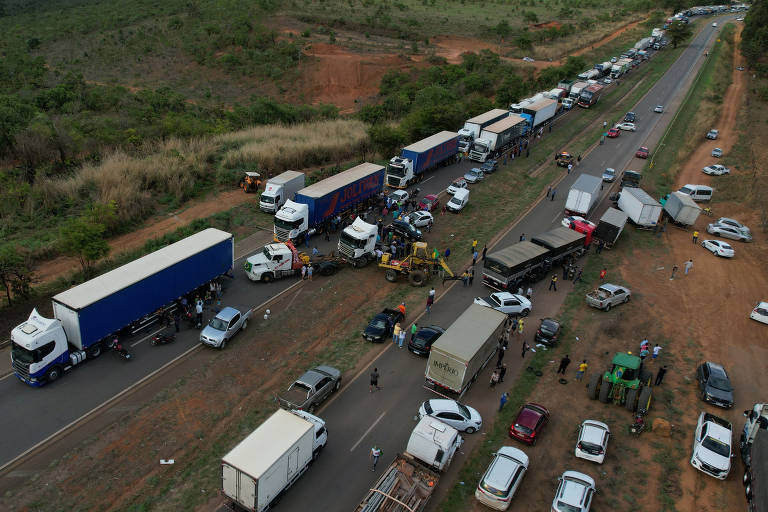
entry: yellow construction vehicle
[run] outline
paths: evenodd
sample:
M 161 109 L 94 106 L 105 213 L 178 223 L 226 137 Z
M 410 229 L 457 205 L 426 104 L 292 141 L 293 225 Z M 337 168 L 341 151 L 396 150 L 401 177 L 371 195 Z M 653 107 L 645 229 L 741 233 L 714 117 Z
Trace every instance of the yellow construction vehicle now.
M 260 178 L 260 174 L 256 172 L 246 171 L 244 177 L 240 180 L 239 186 L 243 189 L 245 193 L 257 192 L 263 181 Z
M 435 259 L 435 253 L 430 254 L 426 242 L 415 242 L 412 246 L 412 250 L 410 254 L 401 260 L 392 259 L 392 255 L 388 253 L 383 254 L 379 267 L 386 269 L 385 274 L 385 278 L 391 282 L 396 282 L 399 274 L 406 275 L 412 286 L 423 286 L 433 274 L 439 274 L 443 277 L 443 281 L 450 279 L 456 279 L 456 277 L 443 258 L 438 252 Z

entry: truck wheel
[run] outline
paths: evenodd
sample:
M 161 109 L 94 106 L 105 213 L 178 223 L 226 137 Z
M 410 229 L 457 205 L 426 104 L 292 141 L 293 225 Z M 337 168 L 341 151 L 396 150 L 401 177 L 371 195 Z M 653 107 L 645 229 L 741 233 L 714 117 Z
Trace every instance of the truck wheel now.
M 424 272 L 420 270 L 415 270 L 410 272 L 408 277 L 410 282 L 412 286 L 419 287 L 424 285 L 426 281 L 426 276 Z
M 364 256 L 363 257 L 357 258 L 353 260 L 353 266 L 356 268 L 361 268 L 365 267 L 368 263 L 369 260 Z
M 651 386 L 647 386 L 643 387 L 640 393 L 638 404 L 638 408 L 641 408 L 647 411 L 649 411 L 652 400 L 652 394 L 653 394 Z
M 388 281 L 393 283 L 397 281 L 397 272 L 391 269 L 388 269 L 385 273 L 385 279 Z
M 88 348 L 87 357 L 89 359 L 94 359 L 100 356 L 102 352 L 102 347 L 101 343 L 97 343 Z
M 273 275 L 270 273 L 266 273 L 262 275 L 261 280 L 262 282 L 267 283 L 271 282 L 273 279 Z
M 57 380 L 61 375 L 61 369 L 57 366 L 53 366 L 55 367 L 50 368 L 46 374 L 46 380 L 50 383 L 51 383 Z
M 604 311 L 609 312 L 611 308 L 611 304 L 609 303 L 605 306 Z
M 608 403 L 610 398 L 611 384 L 610 382 L 603 381 L 600 387 L 599 396 L 599 400 L 603 403 Z
M 626 394 L 625 407 L 628 411 L 634 412 L 637 406 L 638 390 L 636 389 L 629 389 Z
M 602 374 L 596 374 L 591 377 L 590 382 L 587 387 L 587 392 L 589 400 L 597 400 L 598 396 L 602 379 Z

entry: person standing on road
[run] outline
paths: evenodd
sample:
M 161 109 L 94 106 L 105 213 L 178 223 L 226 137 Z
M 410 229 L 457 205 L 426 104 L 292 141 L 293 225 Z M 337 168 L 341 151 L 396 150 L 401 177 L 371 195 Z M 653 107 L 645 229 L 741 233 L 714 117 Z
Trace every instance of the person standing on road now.
M 506 374 L 506 364 L 502 364 L 500 368 L 498 368 L 499 370 L 499 383 L 503 383 L 505 374 Z
M 474 249 L 473 256 L 473 261 L 472 265 L 474 266 L 476 264 L 478 256 L 479 256 L 478 252 L 475 250 Z
M 688 275 L 693 266 L 693 262 L 692 259 L 689 259 L 684 265 L 684 275 Z
M 692 243 L 695 244 L 698 242 L 699 232 L 695 230 L 693 233 L 692 238 Z
M 500 376 L 500 372 L 498 367 L 493 370 L 490 381 L 490 388 L 494 388 L 497 383 L 499 383 Z
M 525 239 L 525 233 L 521 233 L 520 238 L 519 236 L 519 240 L 520 242 L 525 241 L 526 237 Z
M 399 310 L 403 317 L 404 320 L 406 316 L 406 307 L 404 302 L 401 302 L 400 305 L 397 306 L 398 312 Z
M 503 392 L 500 398 L 499 412 L 501 411 L 508 400 L 508 394 L 507 392 Z
M 474 273 L 475 273 L 474 266 L 471 266 L 469 270 L 469 286 L 471 286 L 473 285 Z
M 527 289 L 526 293 L 525 295 L 528 300 L 531 300 L 533 289 L 532 291 L 532 287 L 529 286 Z
M 486 257 L 487 249 L 487 245 L 484 245 L 482 252 L 482 261 L 485 261 Z
M 596 253 L 599 254 L 601 253 L 604 246 L 604 244 L 602 241 L 598 241 L 597 247 L 596 249 Z
M 374 389 L 379 390 L 381 389 L 378 384 L 379 375 L 378 370 L 375 366 L 374 371 L 370 373 L 370 383 L 369 392 L 372 393 Z
M 551 291 L 553 288 L 555 292 L 556 290 L 557 292 L 556 282 L 557 284 L 557 279 L 558 279 L 556 274 L 553 274 L 551 280 L 549 287 L 549 291 Z
M 604 120 L 603 125 L 604 131 L 607 127 L 607 121 Z
M 398 322 L 394 325 L 393 332 L 393 343 L 397 343 L 399 340 L 399 336 L 401 329 L 400 323 Z
M 524 327 L 524 320 L 523 318 L 519 318 L 517 322 L 518 334 L 523 335 Z
M 406 337 L 406 331 L 405 329 L 401 329 L 399 335 L 399 339 L 398 344 L 399 348 L 403 348 Z
M 556 192 L 556 188 L 553 188 L 551 192 L 550 199 L 552 201 L 554 201 L 555 196 Z
M 411 327 L 411 336 L 410 341 L 413 342 L 416 332 L 417 334 L 418 328 L 418 324 L 415 322 L 414 322 Z
M 313 268 L 311 264 L 307 266 L 307 275 L 309 280 L 312 281 L 313 273 Z
M 371 450 L 372 467 L 371 472 L 375 472 L 376 467 L 378 460 L 382 453 L 381 449 L 380 449 L 375 445 L 374 445 Z
M 586 360 L 583 360 L 581 364 L 580 364 L 576 374 L 576 379 L 577 381 L 581 381 L 585 372 L 586 372 L 588 365 Z
M 524 340 L 522 341 L 521 350 L 521 358 L 524 358 L 526 353 L 530 348 L 530 345 Z
M 576 276 L 573 281 L 574 286 L 577 281 L 581 281 L 583 270 L 584 269 L 579 269 Z
M 468 284 L 469 274 L 467 270 L 465 270 L 462 275 L 461 278 L 463 286 L 464 287 L 466 287 Z
M 434 300 L 436 292 L 434 287 L 432 287 L 429 292 L 428 295 L 430 297 Z
M 196 307 L 195 305 L 196 315 L 196 324 L 198 329 L 202 327 L 203 315 L 203 301 L 198 297 L 196 301 Z
M 561 360 L 557 371 L 557 374 L 561 374 L 565 375 L 565 372 L 567 368 L 571 361 L 569 358 L 569 355 L 566 354 Z
M 477 239 L 473 239 L 471 249 L 472 252 L 475 253 L 477 248 L 478 240 Z
M 174 314 L 173 319 L 175 328 L 175 332 L 178 333 L 180 330 L 180 326 L 181 314 L 179 310 L 177 309 Z
M 506 346 L 502 344 L 499 348 L 498 351 L 498 357 L 496 366 L 498 367 L 501 366 L 505 354 L 506 348 Z
M 549 198 L 552 192 L 552 187 L 553 186 L 549 185 L 547 190 L 546 197 Z
M 447 259 L 448 259 L 451 253 L 450 248 L 446 248 L 444 253 L 444 257 Z
M 567 172 L 569 175 L 573 167 L 573 164 L 571 163 L 569 163 L 567 168 Z
M 306 278 L 307 267 L 306 265 L 302 265 L 301 272 L 301 276 L 302 280 L 305 280 Z
M 659 354 L 662 349 L 658 344 L 655 344 L 655 345 L 652 351 L 652 359 L 654 360 L 658 358 Z
M 654 385 L 657 386 L 661 385 L 665 374 L 667 370 L 667 366 L 665 364 L 663 367 L 659 369 L 656 376 Z
M 426 303 L 426 310 L 427 314 L 430 314 L 431 313 L 431 309 L 434 302 L 434 296 L 429 294 Z
M 577 157 L 577 165 L 579 165 L 582 159 L 581 155 L 580 153 Z

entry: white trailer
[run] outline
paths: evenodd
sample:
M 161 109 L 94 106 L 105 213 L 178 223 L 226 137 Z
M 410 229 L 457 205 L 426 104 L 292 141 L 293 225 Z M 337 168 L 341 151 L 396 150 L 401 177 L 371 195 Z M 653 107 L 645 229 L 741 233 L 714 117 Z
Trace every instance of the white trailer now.
M 569 190 L 565 206 L 565 215 L 578 215 L 584 217 L 587 215 L 599 198 L 602 183 L 602 179 L 596 176 L 585 174 L 581 174 L 577 179 Z
M 678 191 L 670 194 L 664 205 L 664 210 L 669 216 L 675 224 L 686 226 L 692 226 L 699 216 L 701 209 L 689 195 Z
M 478 139 L 476 139 L 473 149 L 469 153 L 469 158 L 474 161 L 485 162 L 491 155 L 503 150 L 516 139 L 524 134 L 526 130 L 526 119 L 520 116 L 508 113 L 508 116 L 483 129 Z
M 459 141 L 459 151 L 466 154 L 471 148 L 472 144 L 480 135 L 482 129 L 508 116 L 510 111 L 502 109 L 494 109 L 474 117 L 466 121 L 463 128 L 458 131 Z
M 287 200 L 292 200 L 296 192 L 297 192 L 305 187 L 305 173 L 294 171 L 285 171 L 279 175 L 268 180 L 265 186 L 265 190 L 261 195 L 259 201 L 259 206 L 262 211 L 272 213 L 276 213 Z
M 657 224 L 662 211 L 661 204 L 640 188 L 626 187 L 621 190 L 618 202 L 619 209 L 626 213 L 631 221 L 636 225 L 640 227 L 650 228 Z
M 585 81 L 575 82 L 571 88 L 570 92 L 569 97 L 577 101 L 579 98 L 581 93 L 588 85 Z

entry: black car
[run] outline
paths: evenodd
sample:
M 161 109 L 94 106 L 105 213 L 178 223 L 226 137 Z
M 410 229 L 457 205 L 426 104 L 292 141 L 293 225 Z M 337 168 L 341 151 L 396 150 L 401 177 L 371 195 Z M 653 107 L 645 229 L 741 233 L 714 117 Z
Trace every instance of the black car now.
M 405 221 L 399 220 L 394 220 L 388 228 L 395 234 L 406 238 L 410 240 L 421 241 L 423 236 L 421 231 L 409 223 Z
M 391 336 L 395 324 L 403 320 L 403 314 L 398 310 L 387 308 L 373 318 L 362 334 L 363 338 L 369 341 L 376 342 L 383 342 L 387 337 Z
M 629 112 L 625 115 L 624 120 L 626 122 L 630 122 L 634 123 L 636 120 L 636 114 L 633 112 Z
M 433 343 L 446 331 L 438 326 L 432 325 L 427 327 L 421 327 L 409 342 L 408 345 L 408 349 L 412 352 L 418 355 L 427 356 Z
M 482 164 L 480 168 L 485 174 L 489 174 L 495 172 L 498 168 L 498 161 L 494 159 L 491 159 L 487 160 Z
M 560 334 L 561 324 L 557 320 L 550 318 L 541 319 L 541 321 L 539 328 L 536 332 L 535 337 L 535 342 L 550 346 L 554 346 L 557 342 Z
M 733 390 L 726 372 L 722 366 L 716 363 L 710 362 L 703 362 L 697 369 L 697 378 L 701 392 L 701 399 L 714 405 L 725 408 L 730 408 L 734 406 L 733 397 Z

